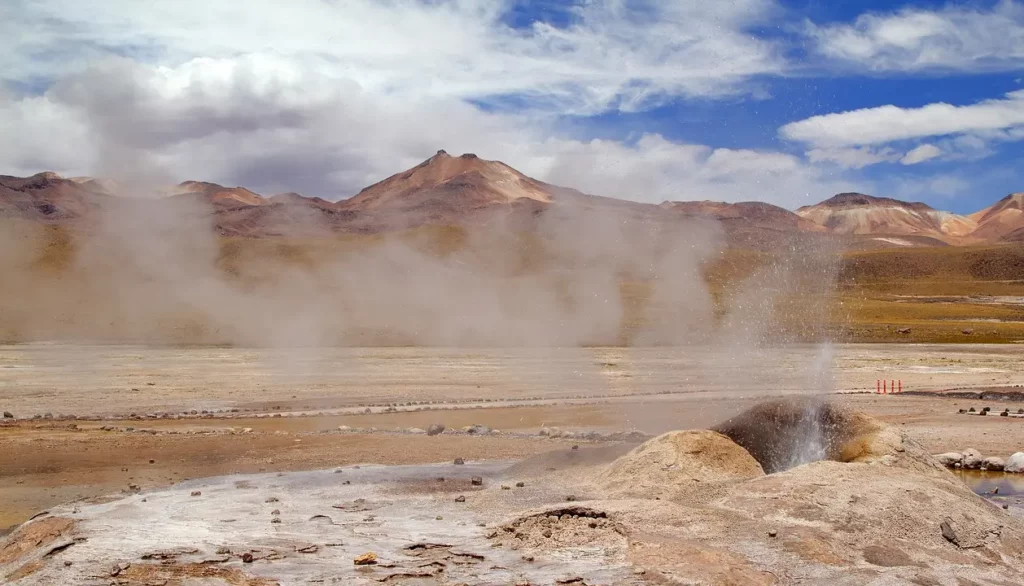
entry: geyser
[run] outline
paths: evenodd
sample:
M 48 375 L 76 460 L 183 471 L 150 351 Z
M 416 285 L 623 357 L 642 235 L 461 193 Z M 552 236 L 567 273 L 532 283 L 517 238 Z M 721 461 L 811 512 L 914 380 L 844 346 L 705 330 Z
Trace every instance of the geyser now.
M 781 400 L 762 403 L 716 426 L 714 430 L 728 437 L 748 451 L 761 465 L 765 472 L 770 474 L 811 462 L 823 460 L 849 462 L 859 455 L 856 439 L 867 437 L 875 428 L 864 416 L 851 412 L 816 397 L 811 398 Z

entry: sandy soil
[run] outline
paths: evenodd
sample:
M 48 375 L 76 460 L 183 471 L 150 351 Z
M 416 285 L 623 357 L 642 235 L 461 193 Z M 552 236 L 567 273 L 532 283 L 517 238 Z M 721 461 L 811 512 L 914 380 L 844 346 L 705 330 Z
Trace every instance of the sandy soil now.
M 146 490 L 192 478 L 228 474 L 328 468 L 356 463 L 411 464 L 449 461 L 457 457 L 473 460 L 518 458 L 578 442 L 537 437 L 542 426 L 606 432 L 635 429 L 651 435 L 669 430 L 706 428 L 770 396 L 813 392 L 820 377 L 813 366 L 829 356 L 817 348 L 797 348 L 722 361 L 713 352 L 693 349 L 602 349 L 532 352 L 482 350 L 372 349 L 295 352 L 217 348 L 163 348 L 34 345 L 0 347 L 0 410 L 12 411 L 20 419 L 0 426 L 0 529 L 23 521 L 36 512 L 59 503 L 124 490 L 132 483 Z M 986 455 L 1006 456 L 1024 448 L 1024 419 L 959 416 L 958 408 L 989 406 L 1001 411 L 999 401 L 864 394 L 880 376 L 902 379 L 906 390 L 1024 384 L 1020 347 L 849 345 L 834 347 L 836 399 L 899 426 L 933 453 L 974 447 Z M 434 437 L 391 432 L 440 422 L 452 429 L 480 423 L 503 431 L 494 436 L 445 435 Z M 128 419 L 128 414 L 193 411 L 239 410 L 177 419 Z M 24 418 L 45 413 L 99 416 L 99 420 L 62 421 Z M 338 425 L 381 431 L 337 433 Z M 387 403 L 417 403 L 395 407 L 399 412 L 383 412 Z

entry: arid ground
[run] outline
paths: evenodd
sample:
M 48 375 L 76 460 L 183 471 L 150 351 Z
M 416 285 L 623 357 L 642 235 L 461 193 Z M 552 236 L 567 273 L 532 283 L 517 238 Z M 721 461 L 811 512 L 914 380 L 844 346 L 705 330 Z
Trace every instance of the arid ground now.
M 273 350 L 208 347 L 163 347 L 32 344 L 0 347 L 0 409 L 15 415 L 0 426 L 0 527 L 9 527 L 54 504 L 128 490 L 131 484 L 144 490 L 196 478 L 227 474 L 319 469 L 362 463 L 402 464 L 518 458 L 582 442 L 580 437 L 553 439 L 537 435 L 546 426 L 576 433 L 638 431 L 649 435 L 675 429 L 704 429 L 766 398 L 797 394 L 833 393 L 836 400 L 899 426 L 932 453 L 975 448 L 984 454 L 1003 457 L 1024 448 L 1024 418 L 958 415 L 958 408 L 990 406 L 995 412 L 1024 403 L 905 394 L 953 389 L 1024 388 L 1024 348 L 1019 345 L 871 345 L 801 346 L 778 350 L 683 348 L 624 349 L 620 348 L 518 350 L 391 348 Z M 409 428 L 425 429 L 434 422 L 456 429 L 478 423 L 501 431 L 495 435 L 446 434 L 430 438 Z M 899 380 L 905 395 L 881 396 L 874 392 L 879 379 Z

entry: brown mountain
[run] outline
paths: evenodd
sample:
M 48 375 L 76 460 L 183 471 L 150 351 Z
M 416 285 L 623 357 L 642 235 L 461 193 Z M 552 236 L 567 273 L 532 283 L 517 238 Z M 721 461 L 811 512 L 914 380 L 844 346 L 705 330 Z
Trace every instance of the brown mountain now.
M 192 198 L 199 199 L 218 207 L 260 206 L 269 204 L 267 199 L 247 189 L 240 187 L 229 188 L 213 183 L 198 181 L 186 181 L 181 183 L 172 190 L 172 197 Z
M 984 241 L 1012 241 L 1017 242 L 1024 241 L 1024 192 L 1010 194 L 1000 200 L 993 205 L 970 215 L 969 218 L 978 225 L 971 235 L 976 239 Z
M 0 176 L 0 217 L 9 217 L 51 223 L 71 221 L 86 215 L 102 206 L 109 195 L 98 181 L 79 181 L 63 178 L 55 173 L 45 172 L 25 178 L 6 176 Z
M 498 216 L 525 229 L 544 218 L 553 223 L 575 218 L 591 221 L 587 213 L 634 220 L 675 222 L 684 219 L 704 218 L 717 222 L 734 245 L 761 249 L 818 239 L 833 234 L 869 246 L 911 246 L 1024 240 L 1024 193 L 1011 194 L 994 205 L 968 217 L 934 209 L 927 205 L 856 193 L 842 193 L 820 203 L 793 211 L 762 202 L 727 203 L 708 201 L 670 202 L 654 205 L 591 195 L 535 180 L 498 161 L 487 161 L 469 153 L 454 158 L 442 150 L 417 166 L 369 186 L 351 198 L 335 202 L 291 192 L 266 197 L 242 187 L 228 187 L 203 181 L 186 181 L 168 190 L 170 197 L 202 202 L 220 234 L 256 237 L 320 235 L 334 233 L 376 233 L 425 225 L 482 224 Z M 48 223 L 72 222 L 120 200 L 111 194 L 126 191 L 107 181 L 88 177 L 68 179 L 53 173 L 42 173 L 26 178 L 0 176 L 0 217 L 14 217 Z
M 800 216 L 815 223 L 836 234 L 865 235 L 880 237 L 890 237 L 909 236 L 931 238 L 950 243 L 959 243 L 975 229 L 976 223 L 971 218 L 935 209 L 923 203 L 911 202 L 856 193 L 841 193 L 815 205 L 801 207 L 795 212 Z

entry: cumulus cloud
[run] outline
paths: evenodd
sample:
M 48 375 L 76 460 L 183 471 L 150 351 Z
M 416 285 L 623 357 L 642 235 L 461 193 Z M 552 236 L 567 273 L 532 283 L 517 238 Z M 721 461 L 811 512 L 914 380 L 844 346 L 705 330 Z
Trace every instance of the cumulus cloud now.
M 949 5 L 944 8 L 933 10 L 911 7 L 888 13 L 869 13 L 859 16 L 854 22 L 818 26 L 808 23 L 806 31 L 816 52 L 827 59 L 850 65 L 858 69 L 881 72 L 961 71 L 971 73 L 982 71 L 1017 71 L 1024 65 L 1024 4 L 1014 0 L 1001 0 L 993 6 L 982 8 L 975 5 Z
M 779 132 L 783 138 L 808 144 L 818 148 L 827 148 L 885 144 L 890 142 L 951 135 L 972 134 L 983 137 L 1011 139 L 1018 136 L 1024 121 L 1024 89 L 1008 93 L 1001 99 L 985 100 L 974 104 L 959 106 L 943 103 L 933 103 L 917 108 L 904 108 L 888 105 L 816 116 L 784 125 Z
M 914 165 L 939 156 L 943 151 L 934 145 L 925 143 L 909 151 L 900 159 L 900 163 L 904 165 Z

